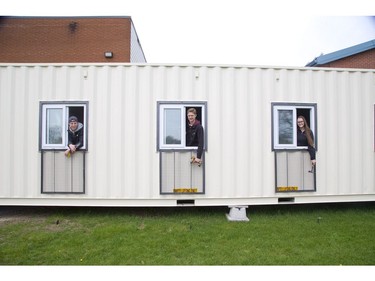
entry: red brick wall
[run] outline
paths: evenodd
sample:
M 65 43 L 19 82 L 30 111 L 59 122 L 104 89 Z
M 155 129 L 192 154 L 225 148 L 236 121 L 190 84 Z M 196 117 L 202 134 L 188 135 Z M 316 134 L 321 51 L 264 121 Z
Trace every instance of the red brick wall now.
M 323 67 L 327 67 L 348 68 L 358 68 L 371 69 L 375 69 L 375 49 L 373 49 L 358 54 L 341 59 L 327 64 L 319 65 L 319 66 Z
M 81 17 L 73 18 L 13 18 L 2 17 L 0 20 L 0 62 L 44 62 L 48 63 L 53 62 L 130 62 L 130 52 L 131 18 L 109 18 L 105 17 L 101 18 Z M 114 55 L 112 59 L 108 59 L 103 56 L 105 51 L 111 51 Z

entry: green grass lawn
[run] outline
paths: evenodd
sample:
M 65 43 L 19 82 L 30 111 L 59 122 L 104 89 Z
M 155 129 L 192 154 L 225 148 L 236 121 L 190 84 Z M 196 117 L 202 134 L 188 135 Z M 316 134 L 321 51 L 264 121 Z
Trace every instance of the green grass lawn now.
M 0 207 L 0 265 L 7 265 L 375 265 L 375 203 L 370 203 L 347 204 L 250 206 L 247 211 L 250 222 L 229 222 L 225 215 L 230 209 L 221 207 L 214 208 L 202 207 L 167 208 L 64 208 L 48 207 L 40 208 Z

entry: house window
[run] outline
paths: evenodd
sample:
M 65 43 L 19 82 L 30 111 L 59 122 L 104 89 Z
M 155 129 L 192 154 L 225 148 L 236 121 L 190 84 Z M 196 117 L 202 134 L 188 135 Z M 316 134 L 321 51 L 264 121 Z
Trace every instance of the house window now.
M 204 155 L 203 151 L 207 148 L 207 120 L 206 116 L 207 112 L 207 106 L 205 102 L 158 102 L 158 135 L 157 137 L 158 141 L 157 148 L 160 153 L 160 194 L 205 194 L 205 168 Z M 202 141 L 202 134 L 192 129 L 189 125 L 188 116 L 188 110 L 191 121 L 193 121 L 192 116 L 196 114 L 195 120 L 200 122 L 203 128 L 203 144 Z M 203 161 L 198 164 L 192 160 L 197 157 Z M 199 132 L 202 132 L 201 128 L 199 126 Z
M 316 174 L 311 163 L 311 158 L 308 151 L 307 146 L 298 146 L 297 137 L 297 118 L 300 116 L 304 117 L 314 136 L 314 142 L 315 150 L 317 147 L 317 128 L 316 124 L 317 110 L 316 104 L 272 103 L 272 148 L 275 153 L 275 179 L 276 186 L 275 191 L 280 193 L 312 191 L 316 191 Z
M 68 138 L 68 121 L 70 116 L 76 116 L 79 122 L 83 124 L 84 134 L 84 142 L 80 150 L 87 150 L 87 102 L 66 103 L 62 102 L 41 102 L 41 111 L 40 150 L 61 150 L 66 149 Z
M 39 141 L 41 153 L 41 192 L 53 194 L 58 193 L 70 193 L 85 194 L 85 152 L 87 149 L 87 120 L 88 102 L 40 102 L 40 141 Z M 83 125 L 83 145 L 76 153 L 66 155 L 65 150 L 67 149 L 68 137 L 68 121 L 71 116 L 77 117 L 79 123 Z
M 272 150 L 285 149 L 305 149 L 306 147 L 297 146 L 297 116 L 304 116 L 314 136 L 315 148 L 317 148 L 317 141 L 316 118 L 316 104 L 299 104 L 277 103 L 273 103 L 272 106 L 273 121 L 272 132 L 273 136 L 272 143 Z
M 196 120 L 200 122 L 204 129 L 206 129 L 206 102 L 200 102 L 188 103 L 186 102 L 158 102 L 158 150 L 179 150 L 196 149 L 197 147 L 188 146 L 186 142 L 186 130 L 188 125 L 187 116 L 187 109 L 193 108 L 196 110 L 197 114 Z M 206 140 L 206 130 L 204 130 L 205 138 Z

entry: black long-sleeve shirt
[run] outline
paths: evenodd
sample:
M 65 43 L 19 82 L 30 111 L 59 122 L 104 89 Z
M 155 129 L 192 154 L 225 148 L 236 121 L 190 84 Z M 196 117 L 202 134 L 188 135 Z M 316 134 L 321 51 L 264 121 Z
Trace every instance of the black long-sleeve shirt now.
M 196 120 L 194 124 L 192 126 L 188 124 L 186 131 L 186 146 L 194 146 L 198 147 L 197 154 L 197 158 L 201 159 L 203 153 L 204 141 L 204 131 L 202 126 L 198 120 Z
M 303 132 L 299 129 L 297 129 L 297 146 L 307 146 L 309 154 L 310 154 L 310 158 L 311 160 L 315 160 L 316 152 L 315 148 L 309 145 L 308 142 L 306 135 L 306 131 Z M 311 137 L 314 141 L 314 136 L 312 130 L 311 133 Z
M 83 146 L 83 125 L 82 123 L 78 123 L 78 126 L 76 130 L 74 131 L 70 131 L 72 130 L 68 129 L 68 148 L 70 144 L 72 144 L 76 146 L 76 149 L 78 149 Z

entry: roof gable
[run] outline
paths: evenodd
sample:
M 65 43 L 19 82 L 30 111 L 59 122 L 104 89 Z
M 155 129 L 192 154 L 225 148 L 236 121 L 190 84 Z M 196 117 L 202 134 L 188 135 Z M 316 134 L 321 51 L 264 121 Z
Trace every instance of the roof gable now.
M 333 61 L 337 61 L 337 60 L 364 52 L 373 49 L 375 49 L 375 40 L 371 40 L 366 42 L 350 47 L 337 51 L 324 55 L 322 55 L 316 58 L 312 61 L 306 65 L 308 67 L 317 66 L 329 63 Z

